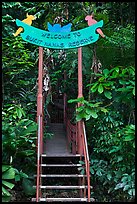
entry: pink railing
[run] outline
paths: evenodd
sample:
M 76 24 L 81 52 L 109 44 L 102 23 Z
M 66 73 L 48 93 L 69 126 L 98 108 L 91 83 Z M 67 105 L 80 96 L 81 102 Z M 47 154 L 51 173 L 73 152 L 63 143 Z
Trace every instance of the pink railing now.
M 87 142 L 85 127 L 84 121 L 82 119 L 80 122 L 80 131 L 79 131 L 81 135 L 82 140 L 84 157 L 85 161 L 85 165 L 86 169 L 85 168 L 86 172 L 87 178 L 88 194 L 88 202 L 90 202 L 90 165 L 89 156 Z
M 71 153 L 76 154 L 77 150 L 77 146 L 76 135 L 76 125 L 71 124 L 70 120 L 67 120 L 66 126 L 67 134 L 68 144 L 68 148 Z
M 79 153 L 79 146 L 81 146 L 80 154 L 81 152 L 84 156 L 85 163 L 85 167 L 87 178 L 87 183 L 88 189 L 87 194 L 88 198 L 88 202 L 90 202 L 90 165 L 88 149 L 87 142 L 85 127 L 84 121 L 82 120 L 78 122 L 75 125 L 71 123 L 69 118 L 68 117 L 67 110 L 66 113 L 66 118 L 65 120 L 66 124 L 66 128 L 68 141 L 68 145 L 69 149 L 72 154 L 76 154 Z M 80 144 L 81 143 L 83 144 Z
M 37 146 L 37 173 L 36 190 L 36 202 L 39 202 L 39 198 L 41 197 L 41 188 L 40 190 L 41 180 L 40 176 L 41 172 L 41 155 L 43 152 L 43 115 L 44 111 L 43 107 L 44 103 L 44 99 L 42 91 L 43 89 L 43 84 L 42 80 L 43 74 L 43 48 L 41 47 L 39 47 L 39 63 L 38 67 L 39 71 L 38 72 L 38 86 L 37 103 L 37 119 L 38 129 Z

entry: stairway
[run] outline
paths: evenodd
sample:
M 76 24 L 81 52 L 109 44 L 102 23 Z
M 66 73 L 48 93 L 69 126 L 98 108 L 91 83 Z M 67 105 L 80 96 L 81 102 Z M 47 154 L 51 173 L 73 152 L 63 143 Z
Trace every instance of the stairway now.
M 39 201 L 43 201 L 52 202 L 59 201 L 61 202 L 68 201 L 70 202 L 83 201 L 87 202 L 87 198 L 84 195 L 87 188 L 88 187 L 84 185 L 84 180 L 86 176 L 81 174 L 78 168 L 82 166 L 79 162 L 82 158 L 80 155 L 61 155 L 56 156 L 50 155 L 52 156 L 47 156 L 46 154 L 42 154 L 42 165 L 41 163 L 42 169 L 42 173 L 41 175 L 42 183 L 40 187 L 42 194 L 41 199 L 40 197 Z M 34 202 L 37 199 L 33 199 Z
M 41 190 L 41 195 L 39 199 L 39 202 L 54 202 L 58 201 L 63 202 L 69 201 L 70 202 L 83 201 L 87 202 L 88 200 L 86 196 L 87 187 L 85 184 L 88 182 L 85 182 L 86 178 L 86 175 L 84 175 L 80 174 L 79 166 L 80 168 L 83 165 L 78 162 L 80 161 L 84 161 L 84 157 L 78 154 L 74 155 L 70 153 L 67 146 L 67 142 L 65 132 L 63 125 L 64 124 L 58 123 L 51 123 L 49 127 L 48 132 L 50 132 L 54 134 L 53 138 L 47 139 L 46 138 L 46 143 L 44 146 L 44 152 L 41 156 L 41 176 L 40 174 L 41 182 L 40 188 Z M 33 198 L 32 201 L 36 201 L 36 198 Z
M 67 141 L 66 134 L 63 123 L 50 123 L 47 132 L 48 130 L 48 132 L 53 134 L 53 137 L 51 138 L 47 138 L 46 140 L 46 144 L 44 146 L 44 151 L 46 154 L 47 155 L 66 155 L 70 154 L 69 151 Z

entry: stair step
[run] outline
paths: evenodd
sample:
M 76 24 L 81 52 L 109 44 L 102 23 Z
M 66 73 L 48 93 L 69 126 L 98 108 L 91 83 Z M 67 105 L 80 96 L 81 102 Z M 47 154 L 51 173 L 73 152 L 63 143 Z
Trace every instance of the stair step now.
M 84 185 L 82 186 L 40 186 L 41 189 L 84 189 L 88 187 Z M 36 188 L 36 186 L 32 186 L 35 188 Z
M 45 157 L 78 157 L 82 156 L 83 158 L 83 155 L 77 154 L 76 155 L 70 154 L 59 154 L 51 155 L 43 154 L 40 156 Z
M 80 164 L 41 164 L 42 167 L 79 167 L 83 165 Z
M 85 200 L 85 202 L 89 200 L 86 198 L 39 198 L 39 201 L 54 201 L 52 202 L 57 201 L 65 201 L 63 202 L 67 201 L 71 202 L 69 201 L 73 201 L 78 202 L 76 201 L 80 202 L 80 201 L 84 202 Z M 32 198 L 32 202 L 33 200 L 35 203 L 36 199 L 37 198 Z M 90 199 L 91 201 L 93 200 L 91 199 Z
M 86 177 L 86 175 L 78 174 L 47 174 L 45 175 L 40 175 L 40 177 L 64 177 L 62 178 L 67 177 Z M 35 177 L 38 175 L 34 175 Z

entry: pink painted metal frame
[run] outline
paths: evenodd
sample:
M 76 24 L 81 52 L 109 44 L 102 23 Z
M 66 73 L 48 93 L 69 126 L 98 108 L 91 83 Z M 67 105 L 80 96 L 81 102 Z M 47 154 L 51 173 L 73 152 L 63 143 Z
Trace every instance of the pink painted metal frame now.
M 43 151 L 43 97 L 42 93 L 43 87 L 43 55 L 43 48 L 41 47 L 39 47 L 39 57 L 38 74 L 38 87 L 37 104 L 37 118 L 38 128 L 38 132 L 37 149 L 37 176 L 36 193 L 36 202 L 39 202 L 39 197 L 41 197 L 41 191 L 39 187 L 41 185 L 41 181 L 40 177 L 41 171 L 41 155 Z
M 90 166 L 88 153 L 87 144 L 87 140 L 86 136 L 85 131 L 84 121 L 79 121 L 76 125 L 72 125 L 67 117 L 67 102 L 66 104 L 67 97 L 65 93 L 64 95 L 64 122 L 66 126 L 67 132 L 68 140 L 72 145 L 72 153 L 74 154 L 78 153 L 82 155 L 84 154 L 86 170 L 88 189 L 88 202 L 90 202 L 90 172 L 89 170 Z M 37 152 L 38 157 L 37 158 L 37 175 L 36 196 L 36 202 L 39 202 L 39 198 L 41 197 L 41 192 L 40 188 L 41 182 L 40 176 L 41 172 L 41 155 L 43 152 L 43 97 L 42 93 L 43 85 L 43 48 L 39 46 L 39 64 L 38 81 L 38 85 L 37 106 L 37 115 L 38 131 Z M 78 98 L 83 97 L 82 76 L 82 47 L 78 48 Z M 64 76 L 66 80 L 66 76 L 64 74 Z M 78 104 L 78 108 L 80 105 L 82 104 Z
M 65 120 L 67 125 L 66 126 L 68 141 L 69 145 L 71 142 L 72 146 L 72 153 L 74 154 L 78 153 L 79 154 L 84 155 L 86 171 L 87 179 L 88 192 L 87 194 L 88 198 L 88 202 L 90 202 L 90 164 L 88 151 L 86 134 L 84 121 L 82 120 L 76 123 L 76 125 L 72 125 L 67 115 L 67 110 L 66 108 L 65 118 L 66 116 Z M 83 93 L 82 78 L 82 47 L 78 48 L 78 98 L 83 97 Z M 78 103 L 78 107 L 82 106 L 80 105 L 82 104 Z M 66 103 L 65 106 L 67 106 Z

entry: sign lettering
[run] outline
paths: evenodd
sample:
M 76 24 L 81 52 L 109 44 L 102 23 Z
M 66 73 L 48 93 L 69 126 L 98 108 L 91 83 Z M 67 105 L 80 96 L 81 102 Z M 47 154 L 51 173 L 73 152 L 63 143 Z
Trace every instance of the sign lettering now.
M 19 26 L 23 28 L 23 32 L 21 34 L 22 39 L 30 43 L 43 47 L 51 48 L 56 49 L 66 49 L 75 48 L 87 45 L 93 43 L 97 41 L 99 37 L 99 35 L 100 34 L 96 33 L 96 29 L 103 26 L 103 20 L 100 21 L 93 25 L 77 31 L 69 32 L 50 32 L 39 29 L 29 25 L 17 19 L 16 18 L 16 22 L 17 26 Z

